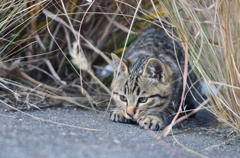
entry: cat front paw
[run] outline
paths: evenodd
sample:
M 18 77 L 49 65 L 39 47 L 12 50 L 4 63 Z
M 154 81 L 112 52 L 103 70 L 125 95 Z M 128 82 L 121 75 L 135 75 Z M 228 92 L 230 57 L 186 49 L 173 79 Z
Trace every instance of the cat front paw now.
M 132 121 L 128 119 L 125 118 L 122 111 L 114 110 L 115 111 L 111 111 L 110 114 L 110 119 L 115 122 L 127 123 L 131 123 Z
M 137 121 L 137 122 L 139 125 L 141 127 L 145 129 L 150 129 L 154 131 L 160 130 L 164 125 L 163 121 L 157 117 L 152 115 L 143 115 L 145 116 L 141 116 Z

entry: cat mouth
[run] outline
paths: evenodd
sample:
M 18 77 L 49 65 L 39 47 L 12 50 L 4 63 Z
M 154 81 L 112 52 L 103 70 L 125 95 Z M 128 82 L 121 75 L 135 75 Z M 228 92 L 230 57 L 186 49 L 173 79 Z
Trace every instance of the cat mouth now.
M 125 118 L 133 121 L 137 121 L 139 117 L 139 115 L 137 111 L 134 115 L 133 113 L 132 116 L 126 113 L 128 112 L 124 111 L 124 114 Z
M 127 114 L 125 110 L 124 115 L 124 116 L 126 119 L 133 120 L 134 121 L 133 117 Z

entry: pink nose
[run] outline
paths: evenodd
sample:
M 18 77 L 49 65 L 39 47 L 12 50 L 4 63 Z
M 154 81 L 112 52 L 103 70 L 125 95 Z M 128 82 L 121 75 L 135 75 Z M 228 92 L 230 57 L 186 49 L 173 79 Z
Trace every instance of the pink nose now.
M 126 112 L 129 116 L 133 117 L 134 116 L 136 112 L 136 108 L 134 107 L 127 107 Z

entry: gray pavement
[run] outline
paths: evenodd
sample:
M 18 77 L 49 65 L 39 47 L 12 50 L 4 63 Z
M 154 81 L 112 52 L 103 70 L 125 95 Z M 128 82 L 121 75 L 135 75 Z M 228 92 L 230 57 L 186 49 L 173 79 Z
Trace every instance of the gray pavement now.
M 57 122 L 69 125 L 94 129 L 101 131 L 94 131 L 72 127 L 65 126 L 61 124 L 57 124 L 44 121 L 31 117 L 19 112 L 10 112 L 0 111 L 0 158 L 136 158 L 172 158 L 170 157 L 179 158 L 205 157 L 220 158 L 238 158 L 240 154 L 240 150 L 238 142 L 240 142 L 239 137 L 226 137 L 216 134 L 213 128 L 205 128 L 203 124 L 201 127 L 195 125 L 187 127 L 186 124 L 179 124 L 180 128 L 174 128 L 175 133 L 174 136 L 169 136 L 160 141 L 155 140 L 156 135 L 160 135 L 162 131 L 152 132 L 141 129 L 136 125 L 130 124 L 124 124 L 111 122 L 107 117 L 104 117 L 104 112 L 87 111 L 77 108 L 48 108 L 40 111 L 39 110 L 25 111 L 29 114 L 43 119 Z M 184 132 L 177 132 L 187 128 L 188 130 Z

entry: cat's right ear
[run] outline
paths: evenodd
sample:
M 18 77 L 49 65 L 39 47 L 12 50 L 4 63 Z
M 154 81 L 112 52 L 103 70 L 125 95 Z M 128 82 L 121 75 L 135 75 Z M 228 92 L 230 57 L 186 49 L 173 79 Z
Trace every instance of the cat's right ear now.
M 123 60 L 125 59 L 122 60 L 116 55 L 112 53 L 111 54 L 112 60 L 114 71 L 115 74 L 119 73 L 120 74 L 125 73 L 123 74 L 128 74 L 128 68 L 126 63 L 124 62 L 127 62 Z
M 162 82 L 165 82 L 171 80 L 172 72 L 169 66 L 168 66 L 160 61 L 159 59 L 155 58 L 150 58 L 146 64 L 142 74 L 142 76 L 149 78 L 157 79 L 158 80 Z

